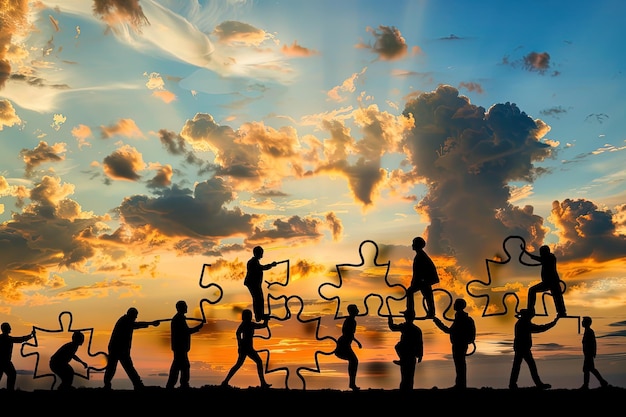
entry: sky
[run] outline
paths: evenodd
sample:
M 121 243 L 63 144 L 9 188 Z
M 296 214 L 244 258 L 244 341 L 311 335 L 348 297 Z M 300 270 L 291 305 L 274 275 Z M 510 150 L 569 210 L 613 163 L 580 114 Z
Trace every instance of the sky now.
M 535 335 L 533 350 L 542 379 L 556 388 L 578 388 L 583 382 L 580 317 L 591 316 L 598 343 L 597 367 L 610 384 L 626 387 L 626 119 L 626 28 L 626 4 L 621 1 L 574 2 L 428 1 L 379 1 L 21 0 L 0 2 L 0 321 L 11 323 L 14 337 L 35 331 L 36 338 L 13 350 L 20 390 L 52 386 L 47 358 L 79 328 L 89 336 L 78 354 L 91 365 L 86 371 L 75 362 L 79 386 L 101 386 L 108 339 L 116 320 L 132 306 L 138 309 L 140 321 L 164 320 L 158 326 L 135 330 L 132 356 L 145 384 L 164 386 L 172 357 L 169 345 L 169 323 L 179 299 L 188 302 L 190 325 L 205 323 L 191 339 L 191 386 L 218 385 L 236 360 L 235 331 L 251 299 L 242 279 L 254 245 L 266 249 L 262 263 L 279 263 L 264 275 L 269 328 L 257 331 L 255 346 L 262 354 L 267 381 L 277 388 L 348 388 L 347 364 L 332 354 L 349 303 L 358 304 L 359 387 L 397 389 L 400 377 L 393 348 L 399 335 L 389 330 L 388 317 L 399 323 L 412 270 L 412 238 L 422 236 L 441 279 L 434 287 L 438 317 L 451 324 L 453 299 L 464 298 L 477 327 L 476 351 L 468 358 L 468 386 L 506 388 L 510 374 L 515 313 L 525 306 L 528 288 L 539 280 L 539 266 L 519 262 L 522 244 L 532 254 L 546 244 L 557 257 L 568 315 L 547 332 Z M 447 387 L 455 384 L 449 338 L 419 311 L 417 323 L 424 335 L 424 356 L 415 373 L 415 388 Z M 249 358 L 230 384 L 242 387 L 259 385 L 254 365 Z M 550 295 L 538 298 L 536 323 L 549 323 L 556 315 Z M 114 389 L 131 386 L 121 366 L 114 380 Z M 519 386 L 533 385 L 526 365 L 522 365 Z

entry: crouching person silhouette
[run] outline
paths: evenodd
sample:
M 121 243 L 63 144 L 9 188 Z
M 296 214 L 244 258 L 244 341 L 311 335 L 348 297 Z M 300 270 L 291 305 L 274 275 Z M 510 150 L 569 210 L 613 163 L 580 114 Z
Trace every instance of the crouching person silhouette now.
M 68 390 L 76 388 L 72 386 L 75 372 L 73 368 L 70 364 L 70 360 L 74 360 L 82 364 L 84 368 L 88 368 L 88 364 L 77 356 L 76 353 L 78 349 L 84 342 L 84 334 L 78 331 L 73 333 L 71 342 L 69 342 L 63 345 L 51 356 L 49 364 L 52 371 L 55 374 L 61 379 L 61 383 L 58 388 L 58 390 Z
M 357 344 L 359 348 L 363 348 L 361 344 L 355 337 L 357 323 L 355 318 L 359 312 L 358 307 L 354 304 L 350 304 L 347 309 L 348 309 L 349 316 L 345 318 L 342 328 L 342 335 L 338 338 L 335 352 L 335 356 L 341 359 L 348 361 L 349 388 L 355 391 L 361 390 L 356 384 L 356 378 L 359 361 L 352 347 L 353 340 Z

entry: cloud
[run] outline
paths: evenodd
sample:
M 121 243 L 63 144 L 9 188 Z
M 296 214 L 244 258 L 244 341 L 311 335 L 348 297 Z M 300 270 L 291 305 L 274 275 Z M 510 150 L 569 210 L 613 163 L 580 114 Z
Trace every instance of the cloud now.
M 137 172 L 145 169 L 146 165 L 143 160 L 141 153 L 134 148 L 128 145 L 124 145 L 103 159 L 103 169 L 105 174 L 110 178 L 119 180 L 138 181 L 141 177 Z
M 584 199 L 566 199 L 560 202 L 553 201 L 550 219 L 558 228 L 559 244 L 554 251 L 562 260 L 576 260 L 590 258 L 599 261 L 607 261 L 614 258 L 624 257 L 626 253 L 626 235 L 618 233 L 613 213 L 609 210 L 601 210 L 594 202 Z
M 25 173 L 27 177 L 32 176 L 35 168 L 44 163 L 49 162 L 57 162 L 65 159 L 62 154 L 66 151 L 66 143 L 57 143 L 51 146 L 50 147 L 46 141 L 40 141 L 38 145 L 32 150 L 26 149 L 22 149 L 20 152 L 20 156 L 25 163 Z
M 408 47 L 404 38 L 396 27 L 380 25 L 377 30 L 371 27 L 365 29 L 374 36 L 375 40 L 374 45 L 366 44 L 362 42 L 358 43 L 356 47 L 367 49 L 376 54 L 377 54 L 380 60 L 397 60 L 405 57 L 408 53 Z
M 102 230 L 102 218 L 83 211 L 76 202 L 68 198 L 74 191 L 74 186 L 67 183 L 63 184 L 57 177 L 44 176 L 29 192 L 30 203 L 25 206 L 21 213 L 13 213 L 11 221 L 0 224 L 0 249 L 3 255 L 0 259 L 0 292 L 5 298 L 14 300 L 22 298 L 21 290 L 34 286 L 47 285 L 48 268 L 68 268 L 81 270 L 89 258 L 95 253 L 96 249 L 89 240 L 90 236 Z
M 11 127 L 15 125 L 20 125 L 22 122 L 18 115 L 17 115 L 15 110 L 10 101 L 6 100 L 0 100 L 0 132 L 3 128 L 5 126 Z
M 144 135 L 136 124 L 134 120 L 126 118 L 121 119 L 115 124 L 107 126 L 100 126 L 101 134 L 101 138 L 107 139 L 117 135 L 120 135 L 128 137 L 142 138 L 146 137 Z
M 512 103 L 495 104 L 488 110 L 472 104 L 453 87 L 442 85 L 432 92 L 422 94 L 407 104 L 403 113 L 415 117 L 415 125 L 408 133 L 402 144 L 412 170 L 406 174 L 407 181 L 421 180 L 428 188 L 427 194 L 415 208 L 431 221 L 426 231 L 429 250 L 434 254 L 446 254 L 458 257 L 460 264 L 470 265 L 470 272 L 484 274 L 483 253 L 491 247 L 497 249 L 508 235 L 522 235 L 530 242 L 542 241 L 546 232 L 542 218 L 534 214 L 531 206 L 520 208 L 510 205 L 511 194 L 510 181 L 532 182 L 541 171 L 534 164 L 552 156 L 552 147 L 542 142 L 542 138 L 549 129 L 542 121 L 532 119 Z

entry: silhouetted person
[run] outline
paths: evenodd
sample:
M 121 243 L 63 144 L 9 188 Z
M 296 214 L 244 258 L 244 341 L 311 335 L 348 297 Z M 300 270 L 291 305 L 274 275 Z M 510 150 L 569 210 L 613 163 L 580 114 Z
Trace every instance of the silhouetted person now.
M 545 245 L 541 246 L 539 250 L 539 256 L 527 252 L 524 244 L 520 245 L 524 255 L 525 253 L 532 259 L 541 264 L 541 282 L 530 287 L 528 293 L 527 308 L 534 311 L 536 301 L 537 293 L 542 292 L 549 291 L 553 298 L 558 317 L 566 317 L 566 311 L 560 279 L 557 270 L 557 261 L 556 257 L 550 250 L 549 246 Z
M 139 375 L 134 366 L 131 356 L 132 339 L 134 330 L 159 325 L 159 321 L 154 321 L 150 322 L 144 321 L 136 321 L 138 315 L 138 311 L 135 307 L 130 307 L 125 315 L 121 316 L 117 321 L 113 329 L 108 346 L 108 351 L 107 364 L 104 376 L 104 389 L 111 389 L 111 383 L 116 371 L 118 362 L 120 363 L 127 374 L 133 385 L 134 389 L 140 389 L 144 387 L 143 383 Z
M 263 279 L 263 271 L 270 269 L 276 266 L 276 261 L 269 264 L 261 264 L 259 260 L 263 258 L 264 250 L 260 245 L 253 248 L 253 256 L 247 263 L 247 271 L 244 281 L 244 285 L 248 288 L 252 298 L 254 315 L 257 322 L 263 320 L 265 316 L 264 305 L 264 296 L 262 287 Z
M 450 326 L 446 326 L 440 319 L 435 317 L 433 320 L 437 327 L 450 335 L 450 339 L 452 350 L 453 361 L 455 366 L 456 376 L 454 388 L 464 389 L 467 388 L 467 369 L 466 358 L 469 346 L 474 342 L 476 332 L 475 323 L 468 313 L 463 310 L 466 308 L 466 300 L 459 298 L 454 301 L 455 318 Z
M 269 388 L 271 385 L 266 382 L 264 376 L 263 364 L 260 356 L 253 346 L 254 333 L 256 329 L 267 327 L 268 323 L 268 317 L 265 317 L 262 323 L 254 323 L 252 320 L 252 311 L 248 309 L 242 310 L 242 321 L 236 330 L 236 334 L 238 346 L 238 357 L 236 362 L 230 370 L 221 385 L 227 387 L 229 382 L 248 357 L 254 361 L 256 365 L 257 371 L 262 388 Z
M 597 351 L 597 344 L 594 330 L 591 328 L 592 320 L 590 316 L 584 316 L 581 323 L 584 329 L 582 341 L 582 348 L 584 357 L 583 368 L 583 384 L 580 389 L 589 389 L 590 374 L 594 375 L 600 383 L 602 387 L 608 387 L 609 385 L 607 381 L 602 376 L 595 366 L 595 359 Z
M 422 237 L 415 237 L 412 242 L 412 248 L 416 253 L 413 262 L 413 268 L 411 284 L 407 289 L 407 310 L 412 310 L 415 315 L 414 294 L 420 291 L 426 303 L 426 314 L 427 318 L 431 318 L 435 317 L 435 306 L 432 286 L 440 281 L 435 264 L 424 250 L 426 243 Z
M 392 316 L 388 316 L 388 325 L 390 330 L 400 332 L 400 339 L 395 346 L 395 350 L 400 360 L 394 360 L 395 364 L 400 365 L 401 373 L 401 380 L 399 388 L 402 390 L 412 390 L 414 386 L 414 375 L 416 366 L 416 362 L 421 362 L 423 355 L 423 338 L 422 331 L 414 322 L 414 315 L 412 311 L 408 310 L 403 313 L 405 321 L 398 324 L 394 323 Z
M 7 377 L 6 389 L 9 391 L 14 391 L 16 381 L 17 373 L 12 360 L 13 344 L 22 343 L 27 341 L 34 337 L 34 329 L 30 334 L 22 336 L 11 336 L 10 334 L 12 329 L 9 323 L 5 322 L 0 325 L 1 332 L 0 337 L 0 380 L 5 373 Z
M 83 367 L 87 368 L 88 364 L 77 356 L 76 353 L 78 349 L 84 342 L 84 337 L 83 333 L 77 331 L 72 334 L 72 341 L 63 345 L 51 356 L 49 364 L 51 371 L 61 379 L 61 382 L 58 388 L 60 390 L 69 390 L 74 388 L 72 385 L 75 373 L 73 368 L 70 364 L 71 359 L 83 364 Z
M 350 304 L 347 309 L 348 309 L 349 316 L 345 318 L 342 328 L 342 335 L 338 338 L 335 353 L 336 357 L 348 361 L 349 388 L 355 391 L 361 389 L 356 384 L 356 378 L 358 367 L 358 359 L 352 348 L 352 342 L 354 341 L 360 349 L 362 347 L 361 343 L 355 338 L 356 327 L 357 323 L 355 318 L 359 312 L 358 307 L 354 304 Z
M 514 356 L 509 385 L 509 389 L 517 389 L 517 383 L 522 361 L 527 363 L 532 379 L 538 389 L 549 389 L 552 385 L 543 383 L 540 379 L 535 361 L 531 351 L 532 345 L 532 334 L 544 332 L 555 326 L 559 318 L 558 315 L 553 321 L 546 324 L 540 325 L 532 323 L 532 319 L 535 315 L 533 311 L 529 309 L 522 309 L 516 317 L 518 319 L 515 325 L 514 332 L 514 342 L 513 344 Z
M 173 352 L 173 360 L 169 372 L 166 388 L 173 389 L 177 382 L 180 374 L 180 388 L 185 389 L 190 388 L 189 382 L 190 380 L 190 363 L 188 355 L 191 345 L 191 335 L 199 331 L 203 326 L 203 322 L 196 326 L 192 327 L 188 327 L 186 315 L 188 308 L 187 303 L 182 300 L 176 303 L 176 308 L 177 312 L 173 317 L 171 321 L 171 349 Z

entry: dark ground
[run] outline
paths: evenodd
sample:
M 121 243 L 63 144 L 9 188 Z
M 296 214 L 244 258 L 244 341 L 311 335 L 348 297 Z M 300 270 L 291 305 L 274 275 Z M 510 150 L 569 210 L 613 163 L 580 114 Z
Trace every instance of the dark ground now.
M 334 390 L 298 390 L 247 388 L 221 388 L 214 385 L 199 388 L 167 390 L 160 387 L 150 387 L 142 391 L 122 390 L 105 391 L 99 388 L 81 388 L 68 392 L 44 390 L 10 392 L 0 389 L 0 398 L 6 409 L 15 414 L 32 416 L 36 413 L 59 412 L 77 416 L 124 415 L 183 415 L 193 413 L 211 414 L 216 412 L 222 415 L 283 414 L 288 413 L 326 416 L 362 413 L 369 415 L 381 412 L 385 415 L 395 414 L 444 413 L 457 413 L 470 416 L 475 415 L 505 414 L 518 416 L 572 413 L 593 413 L 608 412 L 621 416 L 626 406 L 626 389 L 613 387 L 584 390 L 554 389 L 543 391 L 532 388 L 523 388 L 513 391 L 506 389 L 472 388 L 465 390 L 443 389 L 419 389 L 411 391 L 365 389 L 357 392 Z

